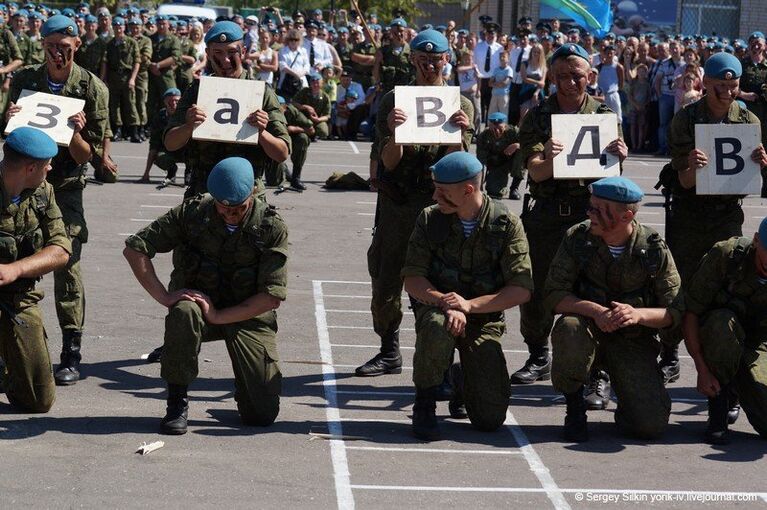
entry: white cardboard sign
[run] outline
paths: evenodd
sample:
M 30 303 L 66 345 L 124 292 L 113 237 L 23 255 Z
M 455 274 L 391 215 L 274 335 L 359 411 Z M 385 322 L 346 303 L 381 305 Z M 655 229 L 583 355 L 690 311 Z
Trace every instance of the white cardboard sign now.
M 696 195 L 735 195 L 760 194 L 762 181 L 759 164 L 752 161 L 751 154 L 760 143 L 761 131 L 759 124 L 695 124 L 695 146 L 707 155 L 709 164 L 696 170 Z
M 403 110 L 407 116 L 406 122 L 396 128 L 394 134 L 396 144 L 414 144 L 449 145 L 458 144 L 462 141 L 460 128 L 449 122 L 450 117 L 460 109 L 460 88 L 455 86 L 396 86 L 394 94 L 395 100 L 395 107 Z
M 218 77 L 202 76 L 200 84 L 197 105 L 206 113 L 206 121 L 193 130 L 193 139 L 244 144 L 258 144 L 258 128 L 249 124 L 246 119 L 253 112 L 262 108 L 265 88 L 265 82 L 258 80 L 246 80 Z
M 68 118 L 82 111 L 85 105 L 85 100 L 72 98 L 23 89 L 16 104 L 22 109 L 11 118 L 5 128 L 6 135 L 18 127 L 29 126 L 42 130 L 52 138 L 58 145 L 66 147 L 70 144 L 74 131 L 74 124 L 68 121 Z
M 619 157 L 605 151 L 606 146 L 618 137 L 617 118 L 615 114 L 553 114 L 551 117 L 552 137 L 560 141 L 564 146 L 564 150 L 553 159 L 553 178 L 558 179 L 594 179 L 620 175 Z

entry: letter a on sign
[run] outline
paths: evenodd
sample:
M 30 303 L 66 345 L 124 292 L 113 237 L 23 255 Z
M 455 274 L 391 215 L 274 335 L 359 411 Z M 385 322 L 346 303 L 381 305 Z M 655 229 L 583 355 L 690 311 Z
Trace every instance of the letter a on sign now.
M 247 122 L 247 117 L 255 111 L 262 108 L 265 89 L 264 81 L 248 80 L 206 76 L 200 78 L 200 83 L 197 104 L 206 114 L 206 121 L 195 129 L 193 133 L 193 139 L 244 144 L 258 144 L 258 129 Z
M 403 110 L 407 116 L 407 121 L 395 129 L 395 142 L 401 144 L 456 144 L 461 143 L 461 133 L 460 128 L 449 123 L 449 118 L 460 109 L 460 87 L 444 86 L 396 86 L 394 93 L 395 107 Z
M 5 129 L 6 135 L 16 128 L 22 126 L 29 126 L 42 130 L 52 138 L 58 145 L 68 147 L 74 133 L 74 124 L 68 121 L 70 117 L 82 111 L 85 105 L 85 100 L 72 98 L 23 89 L 16 104 L 21 107 L 21 111 L 10 119 Z
M 615 114 L 555 114 L 551 116 L 552 132 L 552 137 L 563 143 L 565 149 L 553 159 L 553 174 L 555 179 L 595 179 L 620 175 L 620 165 L 617 157 L 605 151 L 606 146 L 618 137 L 617 118 Z
M 696 195 L 736 195 L 757 194 L 761 193 L 761 177 L 759 165 L 751 160 L 751 155 L 761 141 L 761 130 L 759 124 L 695 124 L 695 146 L 707 155 L 709 164 L 702 168 L 696 170 Z

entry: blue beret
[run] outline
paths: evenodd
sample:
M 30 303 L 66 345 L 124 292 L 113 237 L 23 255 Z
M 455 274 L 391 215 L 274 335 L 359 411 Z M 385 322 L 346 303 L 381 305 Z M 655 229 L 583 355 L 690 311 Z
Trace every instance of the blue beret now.
M 532 43 L 534 43 L 538 41 L 538 38 L 536 34 L 529 34 L 528 37 L 528 41 Z
M 5 4 L 9 7 L 7 8 L 14 8 L 18 9 L 18 3 L 14 2 L 8 2 Z
M 180 20 L 176 22 L 178 28 L 179 27 L 187 27 L 187 22 L 184 20 Z
M 705 76 L 716 79 L 736 79 L 740 77 L 742 73 L 742 66 L 739 60 L 734 56 L 728 53 L 717 53 L 705 61 L 704 72 Z
M 614 176 L 601 179 L 591 184 L 589 188 L 593 196 L 611 201 L 630 204 L 640 202 L 644 195 L 641 189 L 637 184 L 625 177 L 619 176 Z
M 123 8 L 117 10 L 116 15 L 121 17 L 125 17 L 127 14 L 127 9 Z
M 46 37 L 53 34 L 62 34 L 68 36 L 76 36 L 78 33 L 78 29 L 75 23 L 72 19 L 62 15 L 54 15 L 43 24 L 41 31 L 42 36 Z
M 590 63 L 589 55 L 587 51 L 579 45 L 571 43 L 568 43 L 563 45 L 554 52 L 551 58 L 551 65 L 558 59 L 573 56 L 579 57 Z
M 747 110 L 748 109 L 746 103 L 743 101 L 739 99 L 735 101 L 743 110 Z
M 279 104 L 283 105 L 286 104 L 286 101 L 284 97 L 280 95 L 277 96 L 277 97 Z
M 236 23 L 229 21 L 219 21 L 212 26 L 205 36 L 205 44 L 213 42 L 218 43 L 227 43 L 242 40 L 244 35 L 242 29 Z
M 567 34 L 580 34 L 580 30 L 577 28 L 572 28 L 567 31 Z
M 254 179 L 253 167 L 249 161 L 240 157 L 229 157 L 216 164 L 208 176 L 207 185 L 208 190 L 215 200 L 226 206 L 235 206 L 243 203 L 253 193 Z
M 488 117 L 488 121 L 493 122 L 506 123 L 508 120 L 508 116 L 501 112 L 496 112 L 492 114 Z
M 129 19 L 127 24 L 130 26 L 133 25 L 139 25 L 139 26 L 143 24 L 142 20 L 138 17 L 134 17 Z
M 322 10 L 318 8 L 319 9 L 314 9 L 313 12 L 314 15 L 321 14 L 323 14 Z
M 146 25 L 156 25 L 156 21 L 157 21 L 155 17 L 151 17 L 146 21 Z
M 28 12 L 24 9 L 19 9 L 21 10 L 17 10 L 14 14 L 13 17 L 26 17 L 28 16 Z
M 767 247 L 767 217 L 761 221 L 758 232 L 760 244 L 764 247 Z
M 177 21 L 173 20 L 170 20 L 169 22 L 169 26 L 174 29 L 177 27 Z
M 459 151 L 446 155 L 435 164 L 429 168 L 433 176 L 433 181 L 437 183 L 448 184 L 460 183 L 474 177 L 480 173 L 482 169 L 482 163 L 473 155 L 467 152 Z
M 404 19 L 400 18 L 395 18 L 390 22 L 389 27 L 393 28 L 396 27 L 400 27 L 407 28 L 407 23 Z
M 447 29 L 448 28 L 444 25 L 437 25 L 434 29 L 441 32 L 445 32 Z
M 319 27 L 319 23 L 318 23 L 314 20 L 310 20 L 305 23 L 305 27 L 308 28 L 314 28 L 318 29 Z
M 42 15 L 39 12 L 35 11 L 28 11 L 28 18 L 31 19 L 42 19 Z
M 433 29 L 433 25 L 431 24 L 426 24 L 421 27 L 421 31 L 429 30 Z
M 469 33 L 470 32 L 466 29 L 462 29 L 464 28 L 460 29 L 456 32 L 460 35 L 467 36 Z
M 139 11 L 140 14 L 148 14 L 150 12 L 149 9 L 145 8 L 141 8 Z
M 763 32 L 759 31 L 752 32 L 748 39 L 750 41 L 749 42 L 753 39 L 765 39 L 765 36 Z
M 97 17 L 91 14 L 88 14 L 85 18 L 85 22 L 88 23 L 97 23 L 98 21 Z
M 615 33 L 611 32 L 608 32 L 604 37 L 604 39 L 615 39 L 616 37 Z
M 178 17 L 175 15 L 168 15 L 168 20 L 173 21 L 178 21 Z M 237 15 L 234 16 L 237 17 Z M 240 18 L 242 18 L 241 15 Z
M 5 142 L 6 145 L 20 154 L 36 160 L 44 160 L 52 158 L 58 154 L 58 146 L 51 137 L 41 130 L 27 126 L 23 126 L 15 129 L 9 134 Z
M 358 99 L 359 97 L 359 93 L 353 90 L 350 90 L 346 92 L 345 97 L 346 98 Z
M 625 36 L 621 35 L 617 37 L 616 40 L 619 41 L 625 42 L 627 40 Z
M 125 26 L 125 22 L 124 18 L 118 16 L 118 17 L 113 18 L 112 23 L 113 26 Z
M 91 5 L 87 2 L 83 1 L 78 4 L 78 7 L 82 7 L 89 8 L 90 6 Z
M 173 96 L 182 96 L 181 92 L 178 88 L 172 87 L 166 90 L 163 94 L 163 99 L 164 97 Z
M 75 14 L 74 10 L 70 8 L 64 8 L 61 12 L 62 15 L 69 17 L 73 17 Z
M 156 15 L 155 18 L 156 21 L 169 21 L 169 17 L 166 15 L 165 15 L 159 14 L 161 15 Z
M 348 33 L 349 31 L 347 27 L 342 27 L 338 28 L 338 33 Z
M 725 45 L 724 47 L 724 51 L 727 53 L 733 54 L 735 50 L 734 49 L 731 45 Z
M 127 14 L 133 16 L 139 15 L 140 14 L 138 9 L 134 7 L 131 7 L 127 9 Z
M 445 53 L 449 51 L 449 45 L 446 37 L 438 31 L 432 29 L 428 29 L 421 32 L 411 41 L 410 45 L 413 50 L 431 53 Z
M 30 3 L 26 3 L 24 7 L 29 10 L 30 9 L 35 9 L 36 7 L 37 6 L 33 3 L 29 2 Z

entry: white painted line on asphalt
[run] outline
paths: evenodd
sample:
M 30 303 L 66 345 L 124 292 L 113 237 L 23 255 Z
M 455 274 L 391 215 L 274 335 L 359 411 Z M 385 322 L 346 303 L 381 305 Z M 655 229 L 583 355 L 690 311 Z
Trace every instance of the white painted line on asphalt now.
M 325 285 L 326 283 L 333 284 L 354 284 L 365 285 L 369 285 L 372 283 L 369 281 L 350 281 L 328 280 L 322 280 L 318 282 Z
M 364 299 L 371 299 L 370 295 L 366 296 L 354 295 L 348 295 L 328 294 L 324 294 L 325 299 L 326 298 L 343 298 Z
M 141 204 L 140 207 L 143 208 L 155 208 L 166 209 L 170 209 L 175 206 L 163 205 L 151 205 Z
M 742 205 L 742 208 L 751 208 L 762 209 L 767 208 L 767 205 Z
M 338 164 L 332 163 L 334 164 L 318 163 L 305 163 L 304 166 L 315 166 L 337 168 L 356 168 L 365 169 L 369 168 L 369 165 L 354 165 Z
M 129 222 L 130 221 L 135 222 L 150 222 L 155 220 L 152 218 L 130 218 Z
M 381 391 L 377 390 L 339 390 L 336 394 L 353 395 L 382 396 L 415 396 L 414 392 Z M 536 399 L 547 400 L 564 400 L 563 394 L 540 394 L 520 393 L 512 391 L 511 400 L 532 400 Z M 671 402 L 686 403 L 701 403 L 708 401 L 705 399 L 681 398 L 673 398 Z M 617 398 L 613 397 L 610 399 L 617 402 Z
M 637 163 L 643 166 L 649 166 L 646 162 L 637 160 L 632 161 L 627 159 L 626 161 L 628 162 L 629 161 L 633 163 Z
M 358 212 L 355 214 L 362 216 L 375 216 L 375 213 L 368 213 Z
M 512 434 L 528 464 L 532 472 L 538 479 L 545 493 L 553 505 L 556 510 L 569 510 L 570 506 L 551 475 L 549 470 L 545 466 L 511 411 L 507 407 L 505 424 Z
M 521 452 L 513 450 L 459 450 L 428 448 L 415 448 L 393 447 L 379 447 L 357 446 L 346 446 L 347 450 L 376 451 L 404 452 L 411 453 L 436 453 L 459 454 L 473 454 L 496 455 L 521 455 Z
M 361 423 L 385 423 L 410 424 L 413 422 L 411 420 L 403 419 L 390 419 L 368 418 L 343 418 L 340 420 L 344 422 Z
M 637 214 L 646 215 L 650 215 L 654 216 L 664 214 L 660 212 L 648 211 L 642 210 Z
M 380 396 L 414 396 L 414 392 L 381 391 L 356 390 L 338 390 L 336 393 L 340 395 L 357 395 Z
M 335 348 L 335 347 L 346 348 L 369 348 L 380 349 L 380 345 L 366 345 L 344 344 L 338 344 L 334 343 L 330 345 Z M 504 349 L 503 352 L 506 353 L 521 353 L 528 354 L 528 350 L 518 350 Z M 413 350 L 415 346 L 404 346 L 400 344 L 399 349 Z
M 332 366 L 336 368 L 356 368 L 360 365 L 337 364 L 333 364 Z M 414 369 L 412 367 L 408 367 L 402 366 L 401 368 L 404 370 L 410 370 Z
M 374 201 L 357 201 L 356 204 L 361 205 L 375 205 L 378 203 Z
M 335 372 L 333 368 L 333 360 L 322 291 L 322 283 L 318 281 L 313 281 L 313 292 L 315 304 L 315 314 L 318 338 L 321 353 L 323 377 L 323 387 L 327 403 L 326 412 L 329 433 L 333 436 L 343 437 L 343 427 L 341 423 L 337 400 Z M 344 440 L 331 439 L 330 444 L 338 508 L 344 510 L 353 510 L 355 506 L 354 499 L 350 484 L 350 476 Z
M 118 233 L 119 236 L 130 236 L 134 234 L 135 233 Z
M 327 327 L 330 329 L 342 329 L 363 330 L 373 330 L 373 327 L 353 326 L 337 326 L 331 325 Z M 414 328 L 401 328 L 398 330 L 403 331 L 415 331 Z
M 373 313 L 369 310 L 355 310 L 333 309 L 329 309 L 325 311 L 327 312 L 338 313 L 345 313 L 366 314 L 370 314 Z M 413 312 L 407 311 L 403 311 L 402 313 L 406 315 L 413 315 Z
M 110 154 L 112 157 L 130 159 L 135 159 L 146 160 L 146 156 L 139 156 L 121 155 L 112 153 Z
M 352 141 L 348 141 L 348 142 L 352 149 L 355 154 L 360 154 L 360 152 L 356 144 Z
M 180 194 L 162 193 L 148 193 L 147 196 L 160 197 L 164 197 L 183 198 L 185 194 Z

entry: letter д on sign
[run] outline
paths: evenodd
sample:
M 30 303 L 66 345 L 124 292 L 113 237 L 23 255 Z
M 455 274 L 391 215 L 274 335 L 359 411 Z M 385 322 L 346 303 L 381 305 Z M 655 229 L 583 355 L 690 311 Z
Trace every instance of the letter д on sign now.
M 596 179 L 620 175 L 620 166 L 618 157 L 605 151 L 608 144 L 618 138 L 617 116 L 611 112 L 606 114 L 551 114 L 552 138 L 559 140 L 564 146 L 564 150 L 553 159 L 553 178 L 558 179 Z

